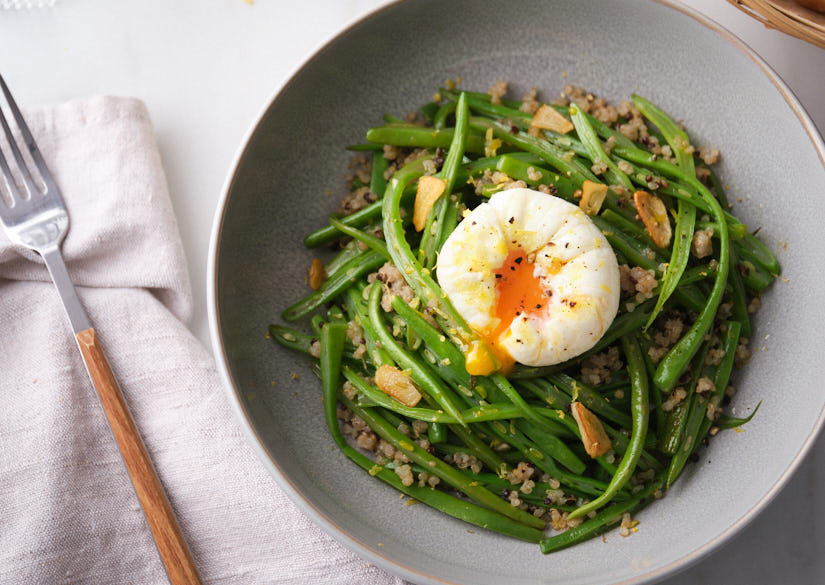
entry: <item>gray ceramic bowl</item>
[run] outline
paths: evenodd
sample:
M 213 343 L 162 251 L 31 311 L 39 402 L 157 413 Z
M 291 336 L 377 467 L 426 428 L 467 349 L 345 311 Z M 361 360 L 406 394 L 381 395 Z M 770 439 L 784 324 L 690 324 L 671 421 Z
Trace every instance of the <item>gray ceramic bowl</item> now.
M 210 316 L 216 356 L 241 422 L 265 465 L 290 496 L 314 520 L 345 545 L 390 570 L 419 583 L 509 584 L 562 583 L 568 584 L 647 583 L 689 565 L 732 536 L 763 508 L 787 481 L 823 424 L 825 311 L 816 308 L 825 288 L 821 254 L 825 247 L 822 196 L 825 192 L 825 147 L 797 101 L 775 74 L 737 39 L 713 23 L 680 6 L 646 0 L 531 1 L 503 2 L 412 0 L 384 8 L 346 30 L 310 59 L 270 101 L 237 157 L 215 220 L 209 278 Z M 616 101 L 638 91 L 686 122 L 696 143 L 720 147 L 724 156 L 720 171 L 739 213 L 779 255 L 784 277 L 767 292 L 753 334 L 754 360 L 737 380 L 736 412 L 743 413 L 762 400 L 762 410 L 744 432 L 719 435 L 665 498 L 640 513 L 640 531 L 626 540 L 614 534 L 544 557 L 536 547 L 478 530 L 422 506 L 405 507 L 393 490 L 366 476 L 335 449 L 323 422 L 318 382 L 305 359 L 272 345 L 263 334 L 288 303 L 306 293 L 305 274 L 313 254 L 302 247 L 300 239 L 336 207 L 342 184 L 349 156 L 343 146 L 363 140 L 364 129 L 379 122 L 382 112 L 403 114 L 427 100 L 445 79 L 463 77 L 463 87 L 485 89 L 498 79 L 508 79 L 517 96 L 534 84 L 551 97 L 570 81 Z

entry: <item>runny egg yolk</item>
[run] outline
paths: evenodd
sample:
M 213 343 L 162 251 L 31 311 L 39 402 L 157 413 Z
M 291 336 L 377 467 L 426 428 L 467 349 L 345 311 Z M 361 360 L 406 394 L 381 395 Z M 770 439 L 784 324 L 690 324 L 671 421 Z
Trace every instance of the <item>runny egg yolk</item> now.
M 484 337 L 493 350 L 495 356 L 501 364 L 499 371 L 508 372 L 514 364 L 514 360 L 506 350 L 499 345 L 498 341 L 502 334 L 507 331 L 515 319 L 523 314 L 540 314 L 546 303 L 547 295 L 538 277 L 534 276 L 534 264 L 529 262 L 523 249 L 510 250 L 503 264 L 494 272 L 496 280 L 497 301 L 495 307 L 495 315 L 498 320 L 497 326 Z

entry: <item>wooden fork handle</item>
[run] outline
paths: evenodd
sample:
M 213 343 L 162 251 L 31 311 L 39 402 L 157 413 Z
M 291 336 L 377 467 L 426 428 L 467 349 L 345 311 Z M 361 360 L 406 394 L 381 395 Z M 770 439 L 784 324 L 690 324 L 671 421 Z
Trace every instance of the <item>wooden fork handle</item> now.
M 149 525 L 168 576 L 172 585 L 202 585 L 192 557 L 158 477 L 93 328 L 76 333 L 76 338 L 89 373 L 98 394 Z

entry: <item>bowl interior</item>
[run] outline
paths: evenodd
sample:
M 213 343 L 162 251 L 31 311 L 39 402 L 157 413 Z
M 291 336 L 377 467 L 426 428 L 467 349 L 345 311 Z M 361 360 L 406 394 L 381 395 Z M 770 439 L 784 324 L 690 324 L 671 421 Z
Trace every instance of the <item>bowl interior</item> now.
M 702 555 L 733 532 L 774 492 L 821 420 L 825 396 L 820 390 L 825 371 L 820 352 L 825 343 L 825 312 L 808 310 L 822 294 L 825 275 L 817 267 L 825 244 L 821 195 L 825 190 L 825 170 L 813 138 L 776 85 L 744 51 L 695 19 L 664 4 L 649 1 L 501 2 L 421 0 L 392 5 L 346 31 L 316 55 L 283 89 L 264 114 L 240 158 L 229 186 L 215 247 L 216 341 L 243 413 L 265 450 L 265 461 L 304 509 L 350 546 L 419 582 L 593 584 L 651 580 Z M 267 324 L 278 321 L 281 310 L 307 292 L 306 271 L 315 253 L 304 248 L 300 240 L 338 206 L 350 156 L 343 146 L 362 141 L 366 127 L 380 123 L 383 112 L 402 115 L 429 99 L 445 79 L 461 77 L 463 87 L 484 91 L 498 79 L 507 79 L 516 98 L 535 85 L 548 102 L 569 82 L 616 102 L 637 91 L 686 123 L 695 144 L 719 147 L 724 155 L 719 170 L 737 214 L 779 255 L 784 276 L 766 293 L 753 331 L 753 361 L 736 378 L 735 413 L 748 413 L 761 399 L 763 408 L 744 433 L 722 432 L 664 499 L 640 513 L 640 530 L 625 540 L 615 533 L 549 556 L 542 556 L 536 547 L 478 530 L 422 506 L 406 507 L 394 490 L 369 478 L 339 453 L 324 426 L 319 383 L 303 357 L 274 346 L 265 338 Z

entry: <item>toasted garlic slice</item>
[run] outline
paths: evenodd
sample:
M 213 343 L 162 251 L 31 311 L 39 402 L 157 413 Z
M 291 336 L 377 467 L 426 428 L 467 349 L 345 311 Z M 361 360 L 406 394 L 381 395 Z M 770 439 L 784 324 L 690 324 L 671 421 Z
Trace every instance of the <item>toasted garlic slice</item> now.
M 612 443 L 610 439 L 607 435 L 599 419 L 580 402 L 575 402 L 571 404 L 572 414 L 577 424 L 581 434 L 582 442 L 588 455 L 594 459 L 602 455 L 612 448 Z
M 634 203 L 640 218 L 645 226 L 647 231 L 657 246 L 665 248 L 670 244 L 672 233 L 671 227 L 666 207 L 660 198 L 645 191 L 636 191 L 634 195 Z
M 600 210 L 607 193 L 608 189 L 607 185 L 585 180 L 582 187 L 582 196 L 579 203 L 580 208 L 588 215 L 594 215 L 598 214 Z
M 446 188 L 446 183 L 440 178 L 429 176 L 424 176 L 419 179 L 414 205 L 413 224 L 416 230 L 420 232 L 424 229 L 429 214 L 433 206 L 438 199 L 444 192 Z
M 408 407 L 414 407 L 421 400 L 422 396 L 409 376 L 394 366 L 383 364 L 377 370 L 375 376 L 375 382 L 379 389 Z
M 536 128 L 552 130 L 560 133 L 565 134 L 574 129 L 572 122 L 549 105 L 542 105 L 535 113 L 531 122 L 531 126 Z
M 309 285 L 314 290 L 320 289 L 325 279 L 325 273 L 322 261 L 316 257 L 312 262 L 308 273 Z

